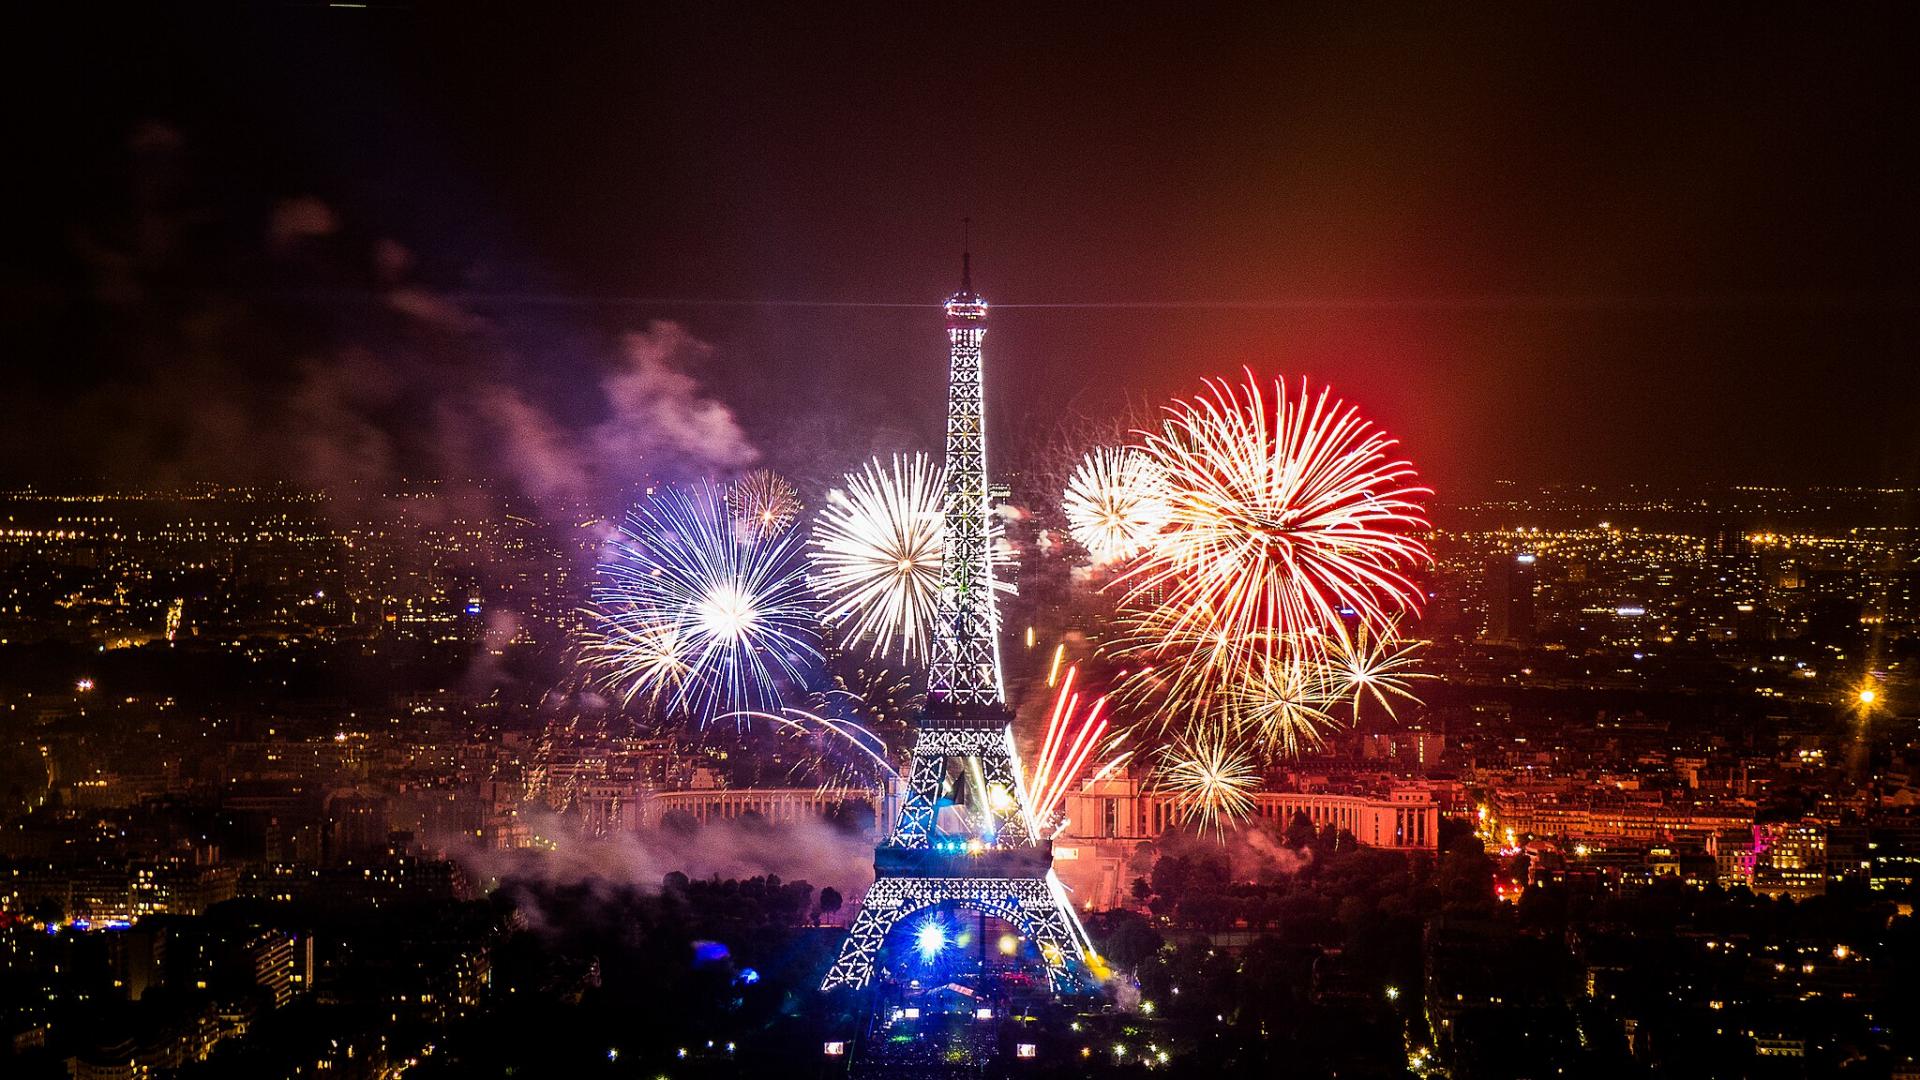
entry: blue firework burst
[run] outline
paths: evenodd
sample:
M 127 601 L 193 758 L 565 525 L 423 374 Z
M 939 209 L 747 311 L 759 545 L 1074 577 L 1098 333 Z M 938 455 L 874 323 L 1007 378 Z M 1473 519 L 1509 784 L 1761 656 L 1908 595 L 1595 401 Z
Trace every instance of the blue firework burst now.
M 804 539 L 794 532 L 768 537 L 737 527 L 722 490 L 708 483 L 667 489 L 632 509 L 619 535 L 603 553 L 594 594 L 595 629 L 587 650 L 605 682 L 627 701 L 644 700 L 666 713 L 703 722 L 729 710 L 777 707 L 781 681 L 800 682 L 807 667 L 820 659 L 816 646 L 817 604 L 807 589 L 801 552 Z

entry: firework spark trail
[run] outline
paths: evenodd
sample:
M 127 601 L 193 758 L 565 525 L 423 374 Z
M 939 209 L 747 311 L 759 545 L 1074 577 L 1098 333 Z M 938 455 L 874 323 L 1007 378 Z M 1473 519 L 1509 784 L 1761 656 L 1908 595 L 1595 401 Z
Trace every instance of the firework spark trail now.
M 798 721 L 773 713 L 757 710 L 737 710 L 714 718 L 716 720 L 734 720 L 743 729 L 747 726 L 743 721 L 762 720 L 773 722 L 782 730 L 803 738 L 814 734 Z M 789 767 L 786 774 L 788 780 L 793 781 L 806 763 L 803 759 Z M 824 780 L 816 787 L 821 790 L 834 786 L 834 780 Z M 842 782 L 853 773 L 842 765 Z
M 1167 520 L 1166 476 L 1159 466 L 1135 447 L 1098 447 L 1088 453 L 1069 479 L 1062 504 L 1072 537 L 1087 550 L 1096 565 L 1116 564 L 1144 552 Z
M 852 721 L 841 718 L 815 716 L 814 718 L 825 727 L 842 732 L 858 746 L 862 747 L 882 765 L 897 777 L 897 770 L 884 758 L 887 748 L 883 740 L 870 730 Z
M 830 619 L 850 618 L 849 640 L 869 639 L 876 655 L 898 648 L 903 661 L 926 654 L 940 596 L 944 543 L 944 473 L 924 454 L 906 458 L 895 456 L 888 468 L 875 459 L 847 478 L 845 491 L 835 492 L 818 516 L 811 541 L 814 584 L 828 604 Z
M 1078 670 L 1076 665 L 1068 668 L 1056 695 L 1055 702 L 1043 735 L 1041 751 L 1026 787 L 1030 797 L 1032 818 L 1043 827 L 1055 822 L 1060 804 L 1072 789 L 1090 757 L 1101 744 L 1110 722 L 1104 711 L 1106 697 L 1097 698 L 1083 713 L 1080 707 L 1081 695 L 1073 689 Z
M 1429 490 L 1412 484 L 1412 466 L 1388 455 L 1395 443 L 1324 388 L 1313 398 L 1303 382 L 1296 398 L 1277 380 L 1268 395 L 1248 370 L 1243 387 L 1210 380 L 1210 395 L 1174 404 L 1158 431 L 1147 433 L 1143 453 L 1166 474 L 1166 522 L 1123 576 L 1128 605 L 1151 604 L 1167 614 L 1171 631 L 1202 617 L 1236 640 L 1314 649 L 1346 609 L 1376 629 L 1418 606 L 1422 594 L 1405 572 L 1431 561 L 1429 551 L 1410 531 L 1427 525 L 1417 498 Z
M 767 540 L 783 532 L 792 525 L 804 508 L 798 493 L 791 483 L 771 470 L 757 469 L 737 479 L 727 490 L 727 502 L 734 519 L 751 540 Z
M 738 718 L 767 720 L 808 735 L 836 735 L 845 743 L 860 751 L 892 779 L 899 779 L 899 771 L 883 756 L 885 747 L 872 733 L 849 721 L 830 719 L 797 708 L 783 707 L 780 714 L 759 710 L 738 710 L 716 718 L 721 720 Z M 810 729 L 800 720 L 792 718 L 799 717 L 819 725 L 818 729 Z M 867 745 L 856 733 L 874 741 L 874 746 Z
M 810 696 L 809 708 L 822 714 L 842 709 L 862 724 L 861 730 L 871 732 L 871 725 L 905 726 L 907 716 L 915 707 L 911 676 L 887 669 L 863 665 L 850 672 L 832 676 L 835 685 L 814 691 Z M 848 679 L 857 681 L 861 688 L 857 691 L 848 687 Z
M 1106 700 L 1103 696 L 1094 702 L 1085 715 L 1071 745 L 1060 760 L 1055 763 L 1045 791 L 1037 800 L 1035 816 L 1043 821 L 1056 816 L 1056 812 L 1109 727 L 1109 719 L 1101 714 Z
M 1125 629 L 1116 643 L 1118 652 L 1152 662 L 1116 680 L 1118 698 L 1134 707 L 1141 718 L 1135 723 L 1140 730 L 1164 733 L 1201 720 L 1217 717 L 1236 689 L 1248 681 L 1257 663 L 1275 652 L 1264 635 L 1238 639 L 1225 628 L 1211 622 L 1208 612 L 1185 618 L 1177 608 L 1163 607 L 1124 609 Z
M 1037 795 L 1041 789 L 1043 780 L 1049 773 L 1049 768 L 1058 744 L 1063 739 L 1065 729 L 1060 722 L 1069 708 L 1072 697 L 1072 686 L 1077 674 L 1077 666 L 1068 669 L 1064 685 L 1059 688 L 1047 725 L 1044 730 L 1041 750 L 1037 759 L 1032 780 L 1029 784 L 1030 791 Z
M 777 703 L 777 679 L 801 680 L 803 668 L 820 657 L 812 642 L 817 605 L 806 590 L 798 539 L 792 535 L 756 542 L 737 535 L 720 489 L 703 484 L 670 489 L 638 506 L 603 556 L 593 602 L 599 630 L 588 651 L 625 700 L 643 697 L 671 712 L 692 714 L 701 721 L 723 709 Z
M 1094 785 L 1107 778 L 1129 762 L 1134 756 L 1133 751 L 1129 750 L 1121 753 L 1096 770 L 1087 782 L 1087 786 Z

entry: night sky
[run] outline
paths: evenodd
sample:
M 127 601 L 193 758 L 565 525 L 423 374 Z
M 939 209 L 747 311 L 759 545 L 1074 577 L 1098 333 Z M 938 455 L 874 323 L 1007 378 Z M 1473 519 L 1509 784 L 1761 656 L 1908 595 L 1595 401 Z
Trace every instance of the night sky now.
M 998 446 L 1015 463 L 1070 411 L 1107 416 L 1132 397 L 1157 401 L 1239 368 L 1328 381 L 1391 431 L 1442 493 L 1496 481 L 1886 483 L 1920 478 L 1920 218 L 1915 209 L 1920 33 L 1902 6 L 1462 5 L 1455 11 L 1339 5 L 1229 17 L 1171 4 L 1157 17 L 1080 4 L 1042 15 L 989 6 L 673 5 L 227 5 L 134 14 L 92 7 L 15 26 L 8 65 L 7 237 L 1 253 L 0 478 L 44 484 L 282 478 L 315 483 L 439 475 L 488 475 L 536 495 L 594 495 L 635 470 L 695 473 L 765 460 L 805 478 L 826 478 L 871 452 L 935 447 L 945 367 L 937 302 L 957 285 L 962 218 L 972 217 L 976 285 L 996 306 L 987 355 Z

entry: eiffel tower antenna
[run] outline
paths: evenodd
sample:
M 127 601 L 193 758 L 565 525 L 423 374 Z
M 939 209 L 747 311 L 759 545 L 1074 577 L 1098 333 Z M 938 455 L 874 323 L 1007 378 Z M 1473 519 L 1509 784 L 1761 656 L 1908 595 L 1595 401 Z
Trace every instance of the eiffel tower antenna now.
M 963 219 L 963 270 L 961 288 L 961 293 L 971 293 L 970 262 L 970 228 L 971 218 L 967 217 Z

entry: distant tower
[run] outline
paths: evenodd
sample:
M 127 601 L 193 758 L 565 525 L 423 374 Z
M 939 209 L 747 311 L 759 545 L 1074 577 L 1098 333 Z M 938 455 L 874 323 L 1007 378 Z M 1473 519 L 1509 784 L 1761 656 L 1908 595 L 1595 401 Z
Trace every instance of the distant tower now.
M 822 988 L 867 986 L 888 933 L 918 912 L 941 907 L 966 907 L 1013 923 L 1040 954 L 1058 988 L 1071 985 L 1070 965 L 1090 962 L 1086 937 L 1051 867 L 1051 841 L 1037 830 L 1021 775 L 1002 681 L 991 560 L 991 508 L 986 456 L 982 349 L 988 304 L 971 289 L 970 254 L 964 256 L 961 288 L 945 303 L 950 369 L 944 505 L 943 589 L 936 615 L 927 706 L 920 717 L 906 788 L 893 833 L 875 850 L 875 882 L 863 899 L 838 958 Z
M 1487 639 L 1494 642 L 1528 646 L 1534 642 L 1536 631 L 1534 608 L 1537 556 L 1524 552 L 1495 559 L 1489 569 L 1491 589 L 1489 599 Z

